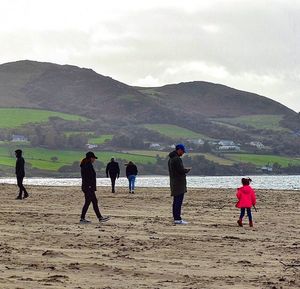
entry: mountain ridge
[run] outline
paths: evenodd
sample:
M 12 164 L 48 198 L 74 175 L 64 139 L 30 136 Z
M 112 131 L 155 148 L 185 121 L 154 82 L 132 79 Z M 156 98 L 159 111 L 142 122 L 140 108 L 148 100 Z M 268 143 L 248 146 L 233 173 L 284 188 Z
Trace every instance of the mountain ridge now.
M 183 82 L 176 84 L 169 84 L 159 87 L 139 87 L 127 85 L 108 76 L 104 76 L 91 69 L 67 64 L 63 65 L 47 62 L 42 62 L 27 60 L 14 61 L 0 65 L 0 107 L 19 107 L 38 108 L 69 113 L 74 113 L 109 122 L 117 121 L 126 123 L 130 122 L 171 123 L 182 122 L 184 126 L 188 126 L 191 122 L 202 121 L 208 118 L 227 117 L 237 117 L 242 115 L 267 114 L 274 114 L 286 116 L 290 118 L 296 117 L 297 113 L 289 108 L 278 102 L 263 96 L 245 91 L 235 89 L 224 85 L 201 81 Z

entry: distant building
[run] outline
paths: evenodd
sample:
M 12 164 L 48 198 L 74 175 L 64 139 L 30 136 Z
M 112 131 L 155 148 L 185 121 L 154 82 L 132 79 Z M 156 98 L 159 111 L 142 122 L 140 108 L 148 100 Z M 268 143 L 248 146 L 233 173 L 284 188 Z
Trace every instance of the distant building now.
M 261 142 L 257 141 L 252 141 L 248 144 L 251 144 L 249 145 L 255 147 L 259 149 L 264 149 L 265 147 Z
M 96 144 L 86 144 L 86 147 L 89 149 L 93 149 L 98 147 L 98 145 Z
M 217 148 L 221 151 L 240 151 L 240 146 L 236 145 L 230 145 L 232 146 L 226 145 L 228 146 L 222 145 L 224 146 L 220 146 Z
M 158 143 L 150 143 L 149 145 L 149 149 L 156 150 L 164 150 L 165 148 L 165 147 Z
M 261 171 L 265 173 L 269 173 L 273 172 L 273 166 L 271 165 L 266 165 L 262 167 L 261 166 Z
M 222 140 L 218 142 L 218 150 L 223 151 L 240 151 L 240 146 L 236 144 L 232 141 L 228 140 Z
M 188 139 L 187 142 L 188 142 L 195 145 L 203 145 L 204 143 L 205 142 L 201 139 Z
M 10 141 L 15 142 L 27 142 L 28 140 L 28 138 L 23 135 L 12 135 L 12 140 Z
M 229 140 L 220 140 L 218 143 L 219 146 L 235 146 L 235 143 L 233 141 Z

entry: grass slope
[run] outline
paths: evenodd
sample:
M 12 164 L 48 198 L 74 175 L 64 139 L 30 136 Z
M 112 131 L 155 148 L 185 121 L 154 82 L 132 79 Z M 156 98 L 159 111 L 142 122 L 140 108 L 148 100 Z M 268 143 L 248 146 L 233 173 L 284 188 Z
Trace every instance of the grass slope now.
M 88 140 L 90 144 L 95 144 L 99 145 L 104 144 L 104 143 L 112 140 L 113 136 L 114 135 L 102 135 L 98 137 L 89 138 L 91 139 Z
M 280 131 L 281 130 L 288 130 L 285 128 L 281 127 L 280 122 L 282 120 L 282 116 L 280 115 L 249 115 L 247 116 L 243 116 L 232 118 L 220 118 L 216 119 L 217 121 L 226 123 L 234 125 L 237 125 L 250 126 L 257 129 L 267 129 Z
M 44 170 L 57 171 L 61 167 L 65 165 L 70 165 L 76 161 L 80 162 L 80 161 L 84 156 L 84 152 L 80 151 L 53 150 L 41 148 L 26 147 L 22 150 L 24 150 L 24 157 L 27 163 L 31 163 L 32 167 Z M 121 153 L 115 152 L 108 151 L 104 152 L 95 152 L 101 162 L 107 163 L 113 155 L 117 159 L 123 159 L 128 161 L 130 160 L 136 163 L 140 164 L 155 163 L 156 161 L 155 157 L 141 155 L 137 155 L 128 153 Z M 0 149 L 0 165 L 10 166 L 11 167 L 15 165 L 15 160 L 14 153 L 15 147 L 5 147 L 1 146 Z M 51 158 L 56 157 L 59 159 L 56 161 L 52 161 Z
M 247 163 L 251 163 L 257 166 L 264 166 L 264 165 L 277 163 L 281 165 L 282 167 L 286 167 L 290 164 L 295 165 L 300 165 L 300 159 L 298 159 L 287 157 L 272 155 L 265 155 L 245 154 L 226 154 L 227 157 L 232 160 L 238 162 Z
M 176 139 L 180 138 L 187 139 L 210 139 L 210 138 L 204 135 L 190 130 L 185 128 L 180 127 L 175 125 L 165 124 L 145 124 L 144 127 L 151 130 L 155 131 L 163 135 Z
M 0 128 L 13 128 L 21 126 L 28 123 L 34 123 L 47 122 L 50 117 L 59 117 L 65 120 L 76 121 L 80 120 L 84 121 L 88 119 L 81 116 L 70 114 L 63 113 L 44 110 L 35 109 L 15 108 L 0 108 Z
M 209 153 L 188 153 L 187 155 L 190 157 L 199 156 L 197 155 L 203 156 L 208 160 L 212 161 L 221 165 L 232 165 L 235 163 L 234 161 L 222 158 Z M 154 157 L 159 156 L 159 157 L 164 158 L 168 156 L 169 152 L 158 151 L 140 150 L 131 150 L 127 152 L 129 153 L 139 155 L 150 156 Z

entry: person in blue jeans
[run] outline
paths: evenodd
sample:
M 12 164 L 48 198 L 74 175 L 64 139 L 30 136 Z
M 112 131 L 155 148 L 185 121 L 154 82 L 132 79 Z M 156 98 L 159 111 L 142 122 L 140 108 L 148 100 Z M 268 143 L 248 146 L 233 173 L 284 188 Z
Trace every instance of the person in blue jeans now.
M 129 161 L 129 162 L 126 166 L 126 176 L 129 182 L 129 193 L 134 194 L 135 184 L 136 177 L 138 173 L 138 170 L 136 165 L 131 161 Z

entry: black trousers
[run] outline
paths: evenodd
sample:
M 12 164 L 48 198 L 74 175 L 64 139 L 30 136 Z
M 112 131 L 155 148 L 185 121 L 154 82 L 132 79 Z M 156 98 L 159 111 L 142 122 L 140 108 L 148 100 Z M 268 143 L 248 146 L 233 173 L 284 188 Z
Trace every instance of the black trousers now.
M 28 194 L 23 184 L 23 181 L 24 177 L 22 176 L 17 176 L 17 184 L 19 188 L 19 197 L 22 198 L 22 194 L 24 191 L 24 196 L 28 196 Z
M 179 194 L 181 195 L 174 196 L 173 199 L 173 216 L 174 220 L 181 220 L 181 210 L 184 197 L 184 194 Z
M 112 188 L 112 192 L 115 193 L 115 184 L 117 176 L 118 175 L 110 174 L 111 184 Z
M 93 205 L 93 208 L 98 219 L 100 219 L 102 216 L 99 209 L 98 205 L 98 201 L 96 196 L 95 191 L 91 190 L 85 190 L 84 192 L 83 190 L 85 197 L 85 202 L 83 208 L 82 207 L 81 219 L 85 219 L 85 216 L 89 207 L 90 203 L 94 204 Z

